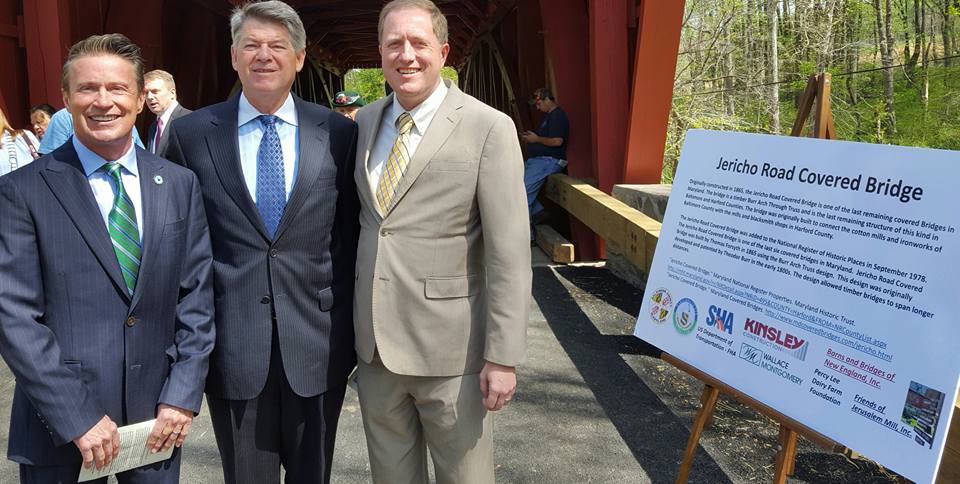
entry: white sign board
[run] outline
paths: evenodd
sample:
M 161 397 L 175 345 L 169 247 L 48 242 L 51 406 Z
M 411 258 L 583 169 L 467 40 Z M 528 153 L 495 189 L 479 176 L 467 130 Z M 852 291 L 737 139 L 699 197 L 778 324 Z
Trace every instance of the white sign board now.
M 960 243 L 960 155 L 956 152 L 801 138 L 692 130 L 687 135 L 636 328 L 634 334 L 790 417 L 917 482 L 933 482 L 942 452 L 960 377 Z

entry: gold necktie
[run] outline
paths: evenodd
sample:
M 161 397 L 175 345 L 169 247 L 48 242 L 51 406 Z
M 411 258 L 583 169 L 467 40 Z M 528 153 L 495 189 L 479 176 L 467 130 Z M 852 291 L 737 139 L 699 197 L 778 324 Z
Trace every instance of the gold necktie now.
M 392 206 L 396 190 L 409 162 L 409 154 L 407 144 L 409 140 L 409 134 L 415 123 L 409 113 L 404 112 L 398 116 L 396 123 L 399 133 L 395 141 L 378 183 L 376 195 L 381 215 L 385 215 Z

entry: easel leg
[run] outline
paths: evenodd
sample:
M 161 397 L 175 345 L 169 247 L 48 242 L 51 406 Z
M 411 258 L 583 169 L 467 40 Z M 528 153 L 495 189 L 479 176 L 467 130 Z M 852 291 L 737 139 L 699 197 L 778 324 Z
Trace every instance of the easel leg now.
M 709 385 L 705 385 L 701 398 L 701 408 L 698 412 L 695 418 L 679 472 L 677 477 L 676 484 L 685 484 L 687 480 L 702 432 L 708 423 L 712 421 L 713 413 L 715 409 L 719 393 L 718 389 Z
M 778 440 L 780 448 L 777 453 L 775 470 L 773 483 L 778 484 L 785 484 L 787 476 L 792 474 L 794 469 L 798 433 L 781 424 L 780 427 L 780 434 Z

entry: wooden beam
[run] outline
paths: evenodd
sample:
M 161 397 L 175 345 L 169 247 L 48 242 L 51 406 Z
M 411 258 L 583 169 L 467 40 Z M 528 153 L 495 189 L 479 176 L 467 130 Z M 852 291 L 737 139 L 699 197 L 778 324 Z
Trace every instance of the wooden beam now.
M 574 246 L 551 227 L 547 225 L 536 225 L 536 244 L 550 257 L 553 262 L 567 264 L 574 262 Z
M 623 182 L 628 113 L 629 88 L 628 69 L 629 60 L 627 22 L 627 3 L 620 0 L 591 0 L 589 12 L 590 26 L 590 52 L 591 124 L 593 132 L 593 150 L 594 172 L 599 182 L 599 189 L 610 194 L 614 185 Z
M 581 180 L 562 174 L 550 175 L 545 185 L 543 191 L 547 198 L 564 208 L 569 214 L 578 219 L 600 237 L 619 246 L 628 260 L 647 273 L 649 273 L 661 228 L 661 223 L 629 206 Z
M 684 0 L 661 1 L 657 0 L 642 0 L 640 11 L 640 22 L 637 31 L 636 49 L 627 133 L 626 161 L 623 183 L 660 183 L 662 165 L 674 85 L 674 81 L 684 9 Z

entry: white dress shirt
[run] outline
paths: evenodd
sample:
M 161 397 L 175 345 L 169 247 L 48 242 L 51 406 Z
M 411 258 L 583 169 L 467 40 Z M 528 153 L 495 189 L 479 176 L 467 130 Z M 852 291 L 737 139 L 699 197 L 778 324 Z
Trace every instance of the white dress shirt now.
M 113 177 L 102 168 L 107 161 L 83 145 L 76 137 L 72 137 L 72 143 L 77 153 L 101 213 L 105 226 L 109 231 L 109 214 L 113 207 L 117 191 Z M 140 238 L 143 241 L 143 215 L 141 197 L 141 191 L 135 147 L 132 143 L 130 149 L 117 160 L 113 160 L 121 165 L 121 178 L 126 192 L 134 206 Z
M 156 153 L 155 141 L 160 137 L 162 137 L 164 131 L 168 129 L 170 120 L 172 113 L 179 104 L 175 99 L 174 99 L 163 113 L 157 119 L 161 122 L 157 124 L 159 133 L 155 132 L 153 139 L 149 140 L 150 150 L 152 153 Z
M 239 150 L 242 172 L 251 198 L 256 202 L 257 175 L 257 157 L 260 144 L 263 134 L 263 126 L 258 117 L 264 113 L 259 112 L 241 93 L 238 109 L 238 134 Z M 275 125 L 281 144 L 283 155 L 286 196 L 289 200 L 297 173 L 299 148 L 298 127 L 298 120 L 294 101 L 292 95 L 288 94 L 286 101 L 274 114 L 279 119 Z
M 396 123 L 397 118 L 405 111 L 394 94 L 392 106 L 387 109 L 381 121 L 377 136 L 372 148 L 367 167 L 371 192 L 375 196 L 381 175 L 399 132 Z M 412 160 L 422 139 L 449 90 L 441 78 L 437 87 L 429 97 L 409 112 L 414 121 L 415 126 L 410 132 L 407 144 L 409 155 L 409 160 Z

